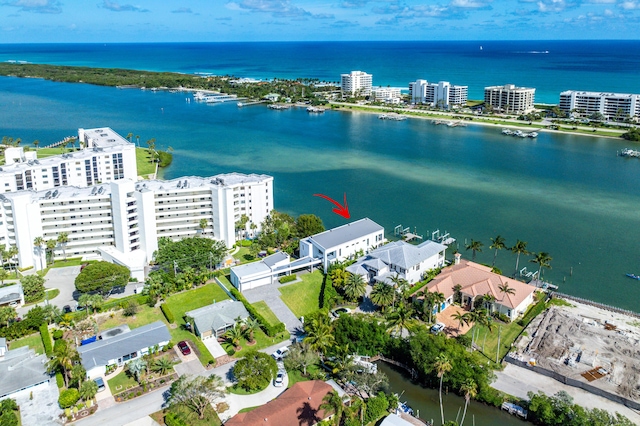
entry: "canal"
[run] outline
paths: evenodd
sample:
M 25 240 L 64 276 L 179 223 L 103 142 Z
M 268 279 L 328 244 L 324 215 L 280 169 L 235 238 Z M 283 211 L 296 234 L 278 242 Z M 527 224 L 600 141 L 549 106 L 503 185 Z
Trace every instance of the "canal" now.
M 383 362 L 377 362 L 378 369 L 388 376 L 391 392 L 401 395 L 400 400 L 407 403 L 422 420 L 435 420 L 434 424 L 439 425 L 440 412 L 439 405 L 438 390 L 421 387 L 413 383 L 404 375 L 402 370 Z M 465 425 L 486 426 L 524 426 L 532 424 L 521 420 L 497 408 L 471 401 L 468 408 L 465 421 Z M 460 409 L 458 422 L 461 420 L 465 399 L 452 393 L 446 394 L 443 388 L 443 400 L 445 420 L 455 420 Z

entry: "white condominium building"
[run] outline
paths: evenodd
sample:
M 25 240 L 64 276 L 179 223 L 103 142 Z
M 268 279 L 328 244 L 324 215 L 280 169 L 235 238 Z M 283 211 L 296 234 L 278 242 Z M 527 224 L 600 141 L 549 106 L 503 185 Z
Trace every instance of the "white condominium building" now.
M 455 105 L 461 105 L 466 104 L 468 97 L 468 86 L 462 86 L 452 85 L 444 80 L 437 83 L 430 83 L 425 80 L 417 80 L 409 84 L 410 98 L 412 104 L 427 104 L 431 106 L 448 109 Z
M 0 192 L 10 192 L 24 190 L 45 190 L 69 185 L 83 187 L 123 179 L 137 179 L 135 146 L 108 127 L 99 129 L 79 129 L 78 133 L 81 150 L 47 158 L 37 159 L 36 152 L 32 151 L 24 152 L 24 147 L 10 148 L 5 149 L 5 164 L 0 169 Z
M 372 95 L 375 100 L 390 103 L 399 103 L 401 96 L 401 88 L 381 87 L 372 89 Z
M 484 99 L 485 105 L 489 105 L 495 109 L 508 113 L 521 114 L 525 114 L 534 110 L 534 105 L 535 88 L 516 87 L 513 83 L 502 86 L 495 86 L 485 87 L 484 92 Z
M 640 95 L 636 94 L 606 93 L 597 92 L 575 91 L 570 91 L 561 92 L 560 99 L 559 108 L 567 113 L 575 113 L 582 117 L 588 117 L 596 113 L 600 113 L 607 119 L 634 117 L 640 117 Z
M 135 182 L 129 179 L 119 179 L 89 187 L 64 186 L 51 190 L 25 190 L 0 194 L 0 247 L 17 245 L 19 267 L 44 268 L 45 249 L 34 246 L 34 239 L 54 240 L 63 232 L 69 236 L 64 251 L 68 257 L 96 256 L 101 253 L 102 257 L 130 267 L 134 275 L 134 265 L 140 272 L 157 249 L 158 237 L 168 237 L 175 240 L 200 234 L 223 241 L 230 247 L 236 240 L 235 224 L 244 214 L 249 218 L 248 229 L 251 223 L 259 226 L 273 208 L 273 177 L 265 175 L 230 173 L 206 178 L 186 177 L 167 181 L 157 180 Z M 63 257 L 63 246 L 55 248 L 55 258 Z
M 346 95 L 367 96 L 371 94 L 372 88 L 372 75 L 361 71 L 352 71 L 348 74 L 341 74 L 341 90 L 345 96 Z

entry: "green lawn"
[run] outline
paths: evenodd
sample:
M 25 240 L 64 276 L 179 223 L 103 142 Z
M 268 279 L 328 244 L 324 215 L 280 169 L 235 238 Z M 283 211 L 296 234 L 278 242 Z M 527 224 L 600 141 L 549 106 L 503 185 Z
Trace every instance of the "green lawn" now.
M 319 372 L 325 372 L 325 370 L 321 367 L 319 363 L 311 365 L 307 368 L 307 376 L 303 376 L 301 371 L 297 370 L 288 370 L 287 372 L 289 381 L 288 384 L 288 388 L 292 387 L 296 383 L 310 380 L 310 374 L 316 374 Z
M 73 149 L 67 149 L 60 146 L 61 147 L 49 148 L 39 148 L 35 151 L 37 152 L 37 157 L 40 159 L 52 156 L 59 155 L 69 152 L 73 152 L 75 150 Z
M 259 260 L 252 255 L 251 256 L 250 249 L 247 247 L 242 247 L 232 256 L 236 259 L 241 263 L 247 263 Z
M 44 354 L 44 347 L 41 336 L 39 332 L 23 337 L 19 339 L 9 341 L 9 348 L 14 349 L 25 346 L 29 346 L 30 348 L 34 349 L 37 354 Z
M 125 371 L 123 371 L 107 381 L 112 394 L 115 395 L 138 385 L 134 378 L 128 376 Z
M 184 324 L 183 315 L 188 311 L 193 310 L 211 304 L 215 301 L 218 302 L 230 298 L 225 291 L 215 282 L 211 282 L 196 289 L 173 295 L 168 297 L 166 302 L 174 316 L 178 325 Z
M 52 265 L 49 265 L 50 268 L 58 268 L 72 266 L 80 266 L 84 264 L 94 263 L 97 261 L 90 261 L 82 260 L 82 258 L 69 258 L 65 261 L 66 260 L 59 260 L 55 261 Z
M 152 414 L 151 417 L 157 421 L 164 421 L 165 413 L 171 412 L 175 413 L 184 423 L 190 426 L 220 426 L 222 423 L 214 409 L 210 406 L 206 409 L 204 419 L 199 419 L 198 415 L 188 408 L 181 405 L 175 405 L 168 409 Z
M 322 273 L 318 270 L 312 273 L 300 275 L 302 282 L 297 283 L 280 287 L 279 289 L 282 295 L 282 299 L 297 317 L 306 316 L 319 310 L 319 297 L 323 279 Z
M 159 308 L 151 307 L 147 305 L 139 305 L 136 315 L 129 317 L 122 315 L 122 311 L 120 311 L 100 324 L 100 329 L 101 331 L 119 326 L 119 325 L 126 324 L 132 329 L 147 325 L 160 319 L 164 320 L 164 317 Z
M 256 351 L 276 344 L 277 343 L 289 340 L 290 336 L 289 332 L 287 331 L 280 333 L 273 337 L 268 336 L 260 329 L 253 334 L 256 341 L 255 345 L 248 345 L 247 340 L 243 338 L 240 343 L 242 349 L 234 354 L 234 358 L 242 358 L 247 351 Z M 230 344 L 224 342 L 222 345 L 228 353 L 231 353 L 232 348 Z
M 252 407 L 247 407 L 239 410 L 239 413 L 244 413 L 249 412 L 255 409 L 261 407 L 259 406 L 254 406 Z
M 146 148 L 136 148 L 136 163 L 138 175 L 147 178 L 149 174 L 155 173 L 156 168 L 155 163 L 150 162 L 150 157 L 148 152 Z
M 47 300 L 51 300 L 58 296 L 61 290 L 53 288 L 55 289 L 46 289 L 45 292 L 45 297 L 42 298 L 27 304 L 25 304 L 25 306 L 29 306 L 42 302 L 46 299 Z
M 256 310 L 270 325 L 275 326 L 280 322 L 276 316 L 273 312 L 264 301 L 260 301 L 252 304 Z

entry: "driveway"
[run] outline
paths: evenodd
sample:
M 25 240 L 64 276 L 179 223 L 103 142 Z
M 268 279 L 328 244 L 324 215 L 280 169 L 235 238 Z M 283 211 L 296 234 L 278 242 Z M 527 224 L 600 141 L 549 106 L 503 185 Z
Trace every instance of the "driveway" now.
M 45 277 L 46 280 L 45 285 L 46 288 L 56 288 L 60 290 L 60 292 L 58 296 L 50 301 L 49 302 L 62 309 L 65 305 L 70 305 L 74 310 L 77 304 L 75 296 L 77 297 L 77 292 L 75 288 L 75 279 L 80 272 L 80 266 L 70 266 L 72 267 L 52 268 L 50 269 Z
M 46 386 L 36 388 L 32 393 L 34 398 L 30 400 L 30 394 L 22 391 L 22 395 L 16 398 L 16 402 L 20 407 L 21 421 L 23 425 L 37 425 L 41 426 L 60 425 L 64 423 L 58 418 L 62 411 L 58 405 L 59 392 L 55 380 L 51 380 Z

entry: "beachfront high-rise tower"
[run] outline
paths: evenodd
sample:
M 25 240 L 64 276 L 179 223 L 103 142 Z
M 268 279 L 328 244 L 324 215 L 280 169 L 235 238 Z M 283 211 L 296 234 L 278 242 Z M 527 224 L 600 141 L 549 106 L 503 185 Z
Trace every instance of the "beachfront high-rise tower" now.
M 368 96 L 371 94 L 372 86 L 372 75 L 361 71 L 352 71 L 348 74 L 341 74 L 341 89 L 343 96 Z
M 517 87 L 511 84 L 500 86 L 495 86 L 485 87 L 484 92 L 484 99 L 485 105 L 489 105 L 495 109 L 506 113 L 523 114 L 533 111 L 534 105 L 535 88 Z

